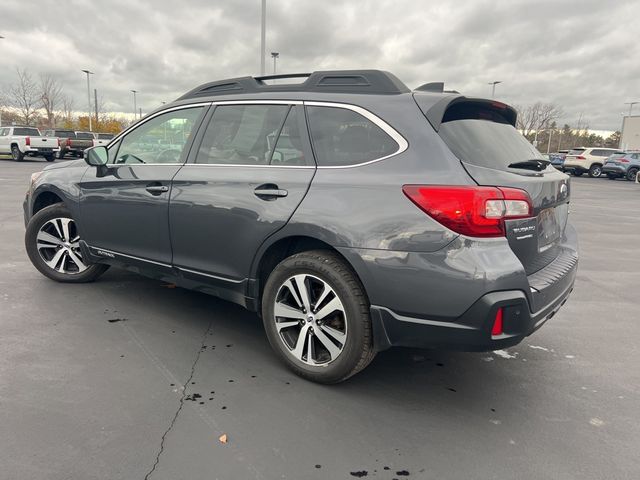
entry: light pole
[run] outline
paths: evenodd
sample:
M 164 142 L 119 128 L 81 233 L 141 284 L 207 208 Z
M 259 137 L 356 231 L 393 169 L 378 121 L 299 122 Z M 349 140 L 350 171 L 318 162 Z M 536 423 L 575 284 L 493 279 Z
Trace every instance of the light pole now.
M 492 98 L 496 97 L 495 96 L 495 89 L 497 84 L 504 83 L 501 81 L 492 81 L 494 82 L 489 82 L 488 85 L 492 85 Z
M 261 28 L 261 51 L 260 66 L 261 64 L 260 71 L 261 75 L 264 76 L 265 74 L 266 39 L 266 0 L 262 0 Z
M 89 131 L 92 131 L 92 121 L 91 117 L 92 113 L 91 99 L 90 86 L 90 78 L 89 76 L 94 73 L 88 70 L 82 70 L 86 75 L 87 81 L 87 85 L 88 105 L 88 109 L 89 127 Z
M 276 73 L 276 64 L 277 60 L 279 57 L 279 52 L 271 52 L 271 56 L 273 59 L 273 75 L 277 74 Z
M 134 116 L 134 122 L 137 118 L 137 101 L 136 97 L 137 91 L 135 90 L 129 90 L 133 93 L 133 97 L 134 109 L 133 108 Z
M 0 126 L 2 126 L 2 107 L 0 104 Z M 1 35 L 0 34 L 0 39 L 4 39 L 5 37 Z

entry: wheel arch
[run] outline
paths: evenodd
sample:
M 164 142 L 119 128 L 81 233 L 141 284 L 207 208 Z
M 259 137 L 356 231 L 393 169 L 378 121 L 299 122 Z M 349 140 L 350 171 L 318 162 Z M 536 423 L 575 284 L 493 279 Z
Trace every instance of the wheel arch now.
M 285 235 L 281 235 L 262 245 L 261 249 L 257 252 L 252 263 L 250 277 L 251 279 L 248 285 L 248 296 L 255 299 L 255 308 L 259 312 L 264 285 L 269 275 L 278 264 L 286 258 L 297 253 L 314 250 L 327 250 L 341 258 L 344 262 L 352 271 L 360 283 L 364 286 L 362 280 L 353 264 L 335 247 L 325 240 L 306 234 L 293 233 Z
M 32 216 L 41 210 L 51 205 L 61 203 L 68 207 L 70 207 L 65 200 L 66 196 L 64 194 L 54 187 L 55 188 L 41 188 L 34 192 L 32 199 L 30 216 Z

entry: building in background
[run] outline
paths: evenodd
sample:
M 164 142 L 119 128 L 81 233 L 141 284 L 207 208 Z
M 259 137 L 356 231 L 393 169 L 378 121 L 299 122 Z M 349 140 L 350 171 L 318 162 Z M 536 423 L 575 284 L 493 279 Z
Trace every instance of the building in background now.
M 640 116 L 636 115 L 636 116 L 624 116 L 620 143 L 620 149 L 625 150 L 640 150 Z

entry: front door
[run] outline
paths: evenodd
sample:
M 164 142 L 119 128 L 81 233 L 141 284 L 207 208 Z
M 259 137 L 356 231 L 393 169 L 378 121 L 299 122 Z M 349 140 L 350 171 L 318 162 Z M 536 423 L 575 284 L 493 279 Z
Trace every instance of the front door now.
M 184 163 L 192 137 L 206 108 L 199 106 L 174 110 L 154 116 L 131 131 L 109 148 L 109 164 L 104 168 L 89 167 L 80 184 L 80 227 L 83 238 L 92 249 L 92 253 L 124 260 L 128 259 L 144 263 L 159 264 L 168 267 L 171 263 L 171 249 L 168 220 L 168 203 L 172 179 Z
M 173 249 L 173 264 L 182 271 L 184 276 L 203 283 L 217 284 L 223 289 L 238 290 L 248 275 L 255 253 L 266 238 L 284 226 L 304 197 L 315 172 L 315 167 L 306 130 L 302 106 L 282 103 L 265 105 L 239 104 L 216 106 L 206 128 L 202 128 L 188 162 L 175 177 L 170 202 L 170 225 Z

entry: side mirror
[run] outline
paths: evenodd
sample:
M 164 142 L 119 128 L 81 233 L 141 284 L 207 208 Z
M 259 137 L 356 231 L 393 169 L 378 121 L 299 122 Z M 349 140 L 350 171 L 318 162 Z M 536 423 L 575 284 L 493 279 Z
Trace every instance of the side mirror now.
M 108 162 L 108 149 L 104 146 L 96 146 L 85 150 L 84 155 L 85 162 L 89 165 L 98 167 L 106 165 Z

